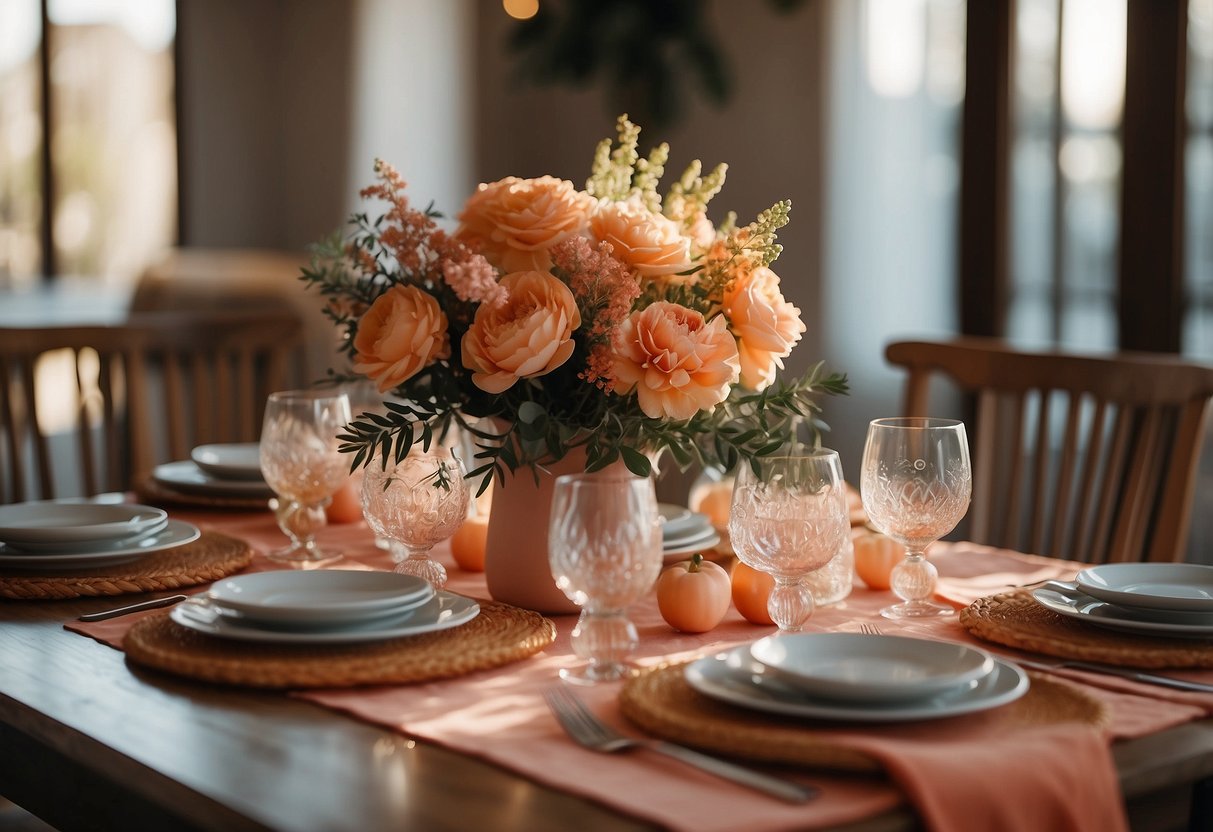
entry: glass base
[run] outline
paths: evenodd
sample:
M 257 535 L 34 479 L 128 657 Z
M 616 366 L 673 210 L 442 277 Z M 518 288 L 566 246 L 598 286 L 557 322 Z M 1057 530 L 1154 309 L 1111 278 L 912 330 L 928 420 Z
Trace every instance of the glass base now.
M 930 601 L 907 601 L 882 609 L 880 612 L 883 617 L 895 619 L 932 617 L 952 615 L 957 612 L 953 607 Z
M 339 560 L 343 557 L 343 551 L 321 547 L 286 546 L 282 548 L 268 552 L 265 557 L 273 561 L 290 564 L 297 568 L 306 569 L 329 564 Z
M 600 683 L 617 681 L 633 677 L 639 673 L 641 668 L 636 664 L 628 663 L 588 664 L 572 668 L 562 668 L 559 672 L 560 678 L 568 683 L 578 685 L 592 685 Z

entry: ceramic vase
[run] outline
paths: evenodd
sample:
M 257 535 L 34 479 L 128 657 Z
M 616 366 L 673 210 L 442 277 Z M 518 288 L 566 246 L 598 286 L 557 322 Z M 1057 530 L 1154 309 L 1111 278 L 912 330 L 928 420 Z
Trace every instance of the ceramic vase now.
M 489 594 L 495 600 L 538 612 L 556 614 L 576 613 L 580 610 L 556 585 L 550 569 L 548 554 L 548 528 L 554 483 L 558 476 L 585 470 L 585 453 L 580 449 L 574 449 L 562 459 L 534 470 L 526 466 L 511 474 L 507 469 L 504 482 L 495 484 L 488 526 L 485 555 L 485 576 Z

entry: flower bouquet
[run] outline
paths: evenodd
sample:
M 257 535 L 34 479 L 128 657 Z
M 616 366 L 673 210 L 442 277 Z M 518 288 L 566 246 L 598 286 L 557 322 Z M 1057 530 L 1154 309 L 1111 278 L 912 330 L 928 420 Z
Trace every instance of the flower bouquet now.
M 376 457 L 401 459 L 455 424 L 476 438 L 475 461 L 465 460 L 469 478 L 480 478 L 480 490 L 522 467 L 536 468 L 583 451 L 585 471 L 597 471 L 620 461 L 635 475 L 649 475 L 654 456 L 666 451 L 683 470 L 693 464 L 731 469 L 742 459 L 753 465 L 789 440 L 800 422 L 817 428 L 815 393 L 845 393 L 845 375 L 824 373 L 820 363 L 799 380 L 785 381 L 776 375 L 805 330 L 799 309 L 785 299 L 771 265 L 781 252 L 775 232 L 788 222 L 790 202 L 780 201 L 744 226 L 730 212 L 718 226 L 708 220 L 707 206 L 725 183 L 724 163 L 705 175 L 698 160 L 662 195 L 657 191 L 669 150 L 663 143 L 642 158 L 637 151 L 640 130 L 622 115 L 617 140 L 600 142 L 584 189 L 550 176 L 483 183 L 464 205 L 453 233 L 439 227 L 437 211 L 411 207 L 401 175 L 385 161 L 376 162 L 377 183 L 361 191 L 363 198 L 383 200 L 388 210 L 374 221 L 364 212 L 351 217 L 350 232 L 319 246 L 302 279 L 325 297 L 325 312 L 341 330 L 350 370 L 333 374 L 337 380 L 370 378 L 390 400 L 385 414 L 361 414 L 342 438 L 356 468 Z

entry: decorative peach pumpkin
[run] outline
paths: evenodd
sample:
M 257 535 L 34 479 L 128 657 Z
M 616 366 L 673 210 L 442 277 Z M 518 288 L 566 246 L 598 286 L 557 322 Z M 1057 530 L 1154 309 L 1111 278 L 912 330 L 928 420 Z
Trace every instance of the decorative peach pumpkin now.
M 450 543 L 452 557 L 457 565 L 464 570 L 474 572 L 485 572 L 485 556 L 488 526 L 488 515 L 474 515 L 468 517 L 452 537 Z
M 344 524 L 362 521 L 363 515 L 360 498 L 361 478 L 360 473 L 351 476 L 347 482 L 333 495 L 331 500 L 325 509 L 326 519 L 331 524 Z
M 892 570 L 905 558 L 905 550 L 903 546 L 888 536 L 875 531 L 863 531 L 853 537 L 855 572 L 871 590 L 886 590 L 890 588 L 890 577 Z
M 709 631 L 719 624 L 727 612 L 730 598 L 730 579 L 728 573 L 719 565 L 703 559 L 702 555 L 697 553 L 690 560 L 678 563 L 664 570 L 657 581 L 656 592 L 659 610 L 665 621 L 676 630 L 688 633 L 700 633 Z
M 752 623 L 762 625 L 773 625 L 773 621 L 768 611 L 768 598 L 774 586 L 774 578 L 770 575 L 738 561 L 734 566 L 731 579 L 731 593 L 733 605 L 746 620 Z

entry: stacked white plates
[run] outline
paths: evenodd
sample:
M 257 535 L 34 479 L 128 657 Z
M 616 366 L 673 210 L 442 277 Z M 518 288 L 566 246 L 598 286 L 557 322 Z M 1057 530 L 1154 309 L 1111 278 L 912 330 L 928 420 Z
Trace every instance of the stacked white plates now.
M 1092 567 L 1079 573 L 1074 583 L 1050 582 L 1031 592 L 1037 602 L 1059 614 L 1110 629 L 1144 635 L 1213 639 L 1213 566 L 1182 563 L 1121 563 Z
M 181 604 L 172 610 L 171 618 L 182 626 L 214 636 L 237 640 L 284 643 L 359 643 L 420 634 L 462 625 L 476 617 L 480 606 L 474 601 L 445 591 L 435 591 L 431 584 L 418 577 L 391 572 L 342 570 L 266 571 L 217 581 L 204 597 Z
M 138 559 L 146 554 L 182 545 L 198 538 L 200 531 L 191 524 L 169 519 L 165 511 L 144 505 L 95 503 L 74 500 L 30 502 L 0 506 L 0 568 L 66 570 L 113 565 Z
M 159 465 L 153 469 L 152 480 L 178 493 L 214 497 L 272 498 L 274 494 L 261 475 L 258 443 L 204 444 L 194 448 L 189 459 Z
M 777 635 L 690 663 L 684 674 L 692 688 L 712 698 L 752 710 L 817 719 L 865 722 L 889 722 L 933 719 L 986 710 L 1014 701 L 1027 692 L 1029 681 L 1022 669 L 969 646 L 922 639 L 845 633 L 798 633 Z
M 664 560 L 668 563 L 673 562 L 687 555 L 713 548 L 721 541 L 707 515 L 692 511 L 687 508 L 671 504 L 660 504 L 659 509 L 662 518 L 663 550 Z

